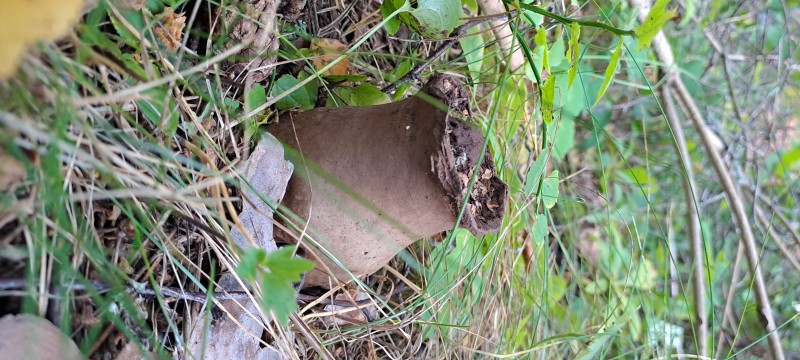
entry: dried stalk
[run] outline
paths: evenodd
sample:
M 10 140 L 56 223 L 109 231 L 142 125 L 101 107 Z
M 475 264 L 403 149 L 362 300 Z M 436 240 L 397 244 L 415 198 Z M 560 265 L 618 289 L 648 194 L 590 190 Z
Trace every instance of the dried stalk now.
M 658 34 L 653 40 L 653 47 L 659 60 L 666 65 L 669 78 L 667 84 L 676 94 L 686 114 L 699 134 L 707 154 L 710 158 L 727 198 L 737 225 L 739 229 L 740 241 L 744 248 L 752 275 L 755 299 L 761 315 L 761 322 L 769 334 L 768 339 L 771 355 L 774 360 L 785 360 L 784 352 L 780 340 L 760 266 L 760 259 L 749 218 L 746 213 L 740 190 L 733 179 L 719 152 L 714 149 L 713 143 L 715 136 L 708 127 L 697 105 L 685 87 L 679 74 L 673 70 L 674 58 L 671 48 L 662 30 Z M 650 1 L 644 0 L 631 0 L 631 4 L 638 9 L 639 20 L 644 21 L 651 7 Z
M 252 298 L 252 292 L 246 290 L 209 292 L 197 291 L 192 291 L 166 286 L 153 287 L 145 283 L 135 283 L 123 289 L 127 293 L 147 297 L 158 297 L 204 303 L 212 299 L 216 301 L 237 300 L 248 300 Z M 333 305 L 345 307 L 357 306 L 376 303 L 372 300 L 342 300 L 330 299 L 304 294 L 297 294 L 297 300 L 301 302 L 312 302 L 323 305 Z M 78 283 L 72 283 L 65 286 L 69 291 L 86 291 L 93 290 L 101 293 L 110 291 L 113 287 L 101 281 L 90 281 L 88 287 Z M 23 278 L 0 279 L 0 291 L 20 291 L 26 289 L 28 282 Z M 54 289 L 52 294 L 44 294 L 49 297 L 56 297 L 58 292 Z M 23 292 L 16 292 L 12 294 L 26 294 Z
M 780 235 L 775 231 L 775 227 L 769 222 L 763 210 L 757 204 L 754 208 L 755 213 L 759 222 L 766 230 L 788 262 L 800 273 L 800 263 L 791 252 Z
M 515 37 L 509 24 L 510 18 L 501 18 L 490 22 L 492 30 L 502 51 L 506 58 L 506 65 L 510 73 L 514 72 L 525 64 L 526 60 Z M 485 15 L 494 15 L 507 13 L 505 6 L 501 0 L 477 0 L 478 3 Z
M 734 182 L 719 152 L 715 151 L 712 144 L 715 136 L 707 126 L 693 99 L 678 76 L 676 76 L 668 83 L 678 93 L 687 114 L 700 135 L 707 153 L 711 159 L 718 177 L 725 193 L 739 229 L 740 240 L 743 244 L 752 276 L 754 277 L 753 285 L 756 302 L 761 314 L 761 322 L 768 334 L 768 340 L 773 359 L 780 360 L 785 359 L 777 328 L 760 266 L 760 255 L 755 240 L 750 222 L 745 210 L 744 202 L 738 187 Z
M 716 349 L 721 349 L 725 338 L 725 329 L 732 320 L 733 322 L 732 308 L 733 300 L 735 296 L 736 285 L 739 281 L 739 276 L 741 259 L 743 255 L 743 247 L 740 241 L 732 270 L 730 285 L 727 293 L 725 305 L 723 309 L 723 315 Z M 715 359 L 719 359 L 722 352 L 718 352 L 715 357 Z M 734 345 L 732 340 L 731 347 Z
M 691 243 L 693 262 L 693 284 L 694 291 L 697 349 L 700 356 L 708 356 L 708 327 L 706 303 L 706 270 L 704 245 L 701 232 L 699 209 L 696 200 L 697 187 L 695 182 L 692 164 L 681 124 L 678 117 L 673 96 L 669 87 L 665 87 L 662 93 L 663 101 L 666 113 L 666 117 L 675 139 L 674 145 L 682 161 L 682 177 L 687 207 L 687 219 L 689 223 L 689 236 Z

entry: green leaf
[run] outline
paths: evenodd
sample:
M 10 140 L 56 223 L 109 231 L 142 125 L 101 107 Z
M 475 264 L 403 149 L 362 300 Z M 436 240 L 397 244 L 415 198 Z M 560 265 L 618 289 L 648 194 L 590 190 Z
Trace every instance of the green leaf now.
M 544 154 L 540 154 L 540 156 L 536 159 L 534 163 L 530 168 L 527 174 L 524 189 L 524 193 L 529 196 L 538 185 L 540 179 L 544 173 L 544 170 L 548 156 Z
M 542 25 L 537 32 L 534 38 L 535 43 L 537 47 L 541 46 L 543 49 L 543 53 L 542 57 L 543 61 L 542 69 L 545 71 L 550 72 L 550 68 L 548 58 L 547 37 L 547 33 L 546 28 Z
M 223 101 L 223 106 L 226 112 L 234 112 L 240 109 L 241 104 L 237 101 L 233 99 L 226 97 L 222 99 Z
M 260 84 L 254 84 L 251 90 L 247 93 L 246 97 L 246 101 L 247 107 L 250 110 L 254 109 L 262 105 L 266 102 L 266 91 L 264 87 Z
M 368 80 L 368 77 L 365 75 L 322 75 L 325 79 L 333 83 L 352 82 L 360 82 Z
M 288 74 L 282 76 L 276 80 L 271 89 L 270 95 L 274 97 L 278 96 L 282 97 L 276 102 L 276 107 L 281 110 L 286 110 L 294 108 L 299 108 L 307 110 L 313 108 L 315 104 L 315 94 L 311 94 L 308 87 L 305 86 L 300 88 L 289 94 L 286 94 L 287 91 L 301 82 L 298 79 Z
M 127 26 L 131 26 L 134 30 L 140 34 L 145 34 L 148 26 L 142 11 L 140 10 L 131 10 L 120 8 L 119 13 L 126 23 L 126 25 L 109 9 L 108 14 L 112 24 L 115 29 L 127 45 L 132 47 L 138 51 L 140 44 L 140 38 L 130 30 Z
M 472 27 L 467 32 L 467 36 L 461 37 L 459 40 L 469 71 L 470 77 L 475 81 L 477 81 L 480 75 L 480 71 L 482 67 L 484 58 L 484 41 L 481 34 L 478 31 L 477 27 Z
M 310 261 L 294 255 L 297 246 L 285 246 L 267 255 L 264 262 L 269 269 L 270 273 L 275 275 L 289 282 L 301 281 L 301 274 L 314 268 L 314 263 Z
M 552 74 L 547 77 L 541 89 L 542 93 L 542 110 L 543 120 L 545 124 L 550 124 L 553 120 L 553 108 L 555 96 L 555 81 L 556 76 Z
M 479 6 L 477 2 L 477 0 L 462 0 L 461 2 L 464 8 L 466 8 L 470 14 L 474 15 L 478 15 Z
M 545 207 L 549 209 L 553 207 L 557 202 L 559 194 L 559 172 L 555 170 L 543 180 L 541 195 Z
M 417 24 L 408 24 L 425 37 L 438 38 L 442 38 L 447 36 L 461 23 L 460 18 L 462 14 L 461 4 L 461 0 L 418 0 L 418 4 L 417 8 L 411 11 L 411 15 L 417 20 Z
M 294 256 L 296 246 L 286 246 L 267 254 L 264 249 L 250 248 L 244 254 L 236 269 L 236 273 L 243 279 L 251 282 L 259 278 L 264 293 L 262 306 L 266 312 L 272 312 L 276 321 L 285 327 L 290 315 L 297 310 L 297 302 L 295 290 L 291 283 L 299 281 L 303 273 L 314 268 L 314 263 L 300 257 Z
M 551 155 L 556 159 L 562 160 L 567 153 L 567 152 L 575 146 L 575 123 L 572 117 L 563 116 L 563 111 L 557 126 L 549 126 L 553 130 L 548 130 L 548 133 L 553 133 L 553 147 Z
M 614 76 L 618 64 L 622 46 L 623 42 L 621 36 L 615 50 L 610 57 L 609 64 L 605 72 L 605 76 L 598 93 L 597 97 L 593 106 L 597 105 L 602 97 L 609 86 Z
M 368 83 L 364 83 L 353 88 L 350 96 L 350 100 L 349 104 L 352 106 L 369 106 L 389 103 L 391 100 L 389 96 L 373 85 Z
M 411 69 L 412 65 L 410 60 L 404 60 L 399 63 L 396 68 L 392 70 L 385 74 L 385 77 L 388 82 L 395 82 L 407 74 Z
M 574 22 L 569 25 L 570 37 L 567 52 L 567 61 L 571 63 L 568 73 L 568 83 L 567 87 L 571 88 L 575 77 L 577 73 L 579 56 L 579 51 L 580 25 L 576 22 Z
M 262 105 L 266 102 L 266 89 L 260 84 L 254 84 L 251 90 L 247 94 L 245 98 L 249 110 L 254 109 Z M 245 123 L 245 135 L 248 139 L 254 136 L 260 125 L 264 124 L 268 121 L 268 116 L 256 115 L 249 119 Z
M 313 262 L 294 255 L 296 246 L 285 246 L 269 254 L 263 249 L 251 248 L 244 253 L 240 262 L 236 269 L 236 273 L 244 279 L 251 282 L 259 278 L 264 296 L 262 305 L 266 312 L 272 312 L 276 321 L 286 327 L 290 314 L 297 310 L 296 295 L 292 282 L 301 281 L 301 274 L 314 268 Z
M 599 358 L 599 352 L 605 348 L 607 343 L 613 338 L 617 336 L 622 326 L 628 322 L 632 316 L 629 314 L 624 314 L 620 317 L 612 316 L 609 320 L 607 324 L 603 325 L 598 333 L 593 336 L 586 347 L 582 349 L 576 354 L 575 359 L 582 360 L 587 360 Z
M 547 297 L 548 303 L 552 306 L 556 303 L 563 298 L 566 293 L 567 285 L 566 281 L 563 277 L 556 275 L 550 274 L 547 279 Z
M 391 102 L 391 98 L 373 85 L 366 83 L 353 87 L 338 87 L 334 89 L 333 96 L 328 97 L 326 105 L 330 107 L 349 106 L 367 106 L 383 104 Z
M 399 9 L 400 9 L 394 0 L 384 0 L 380 7 L 381 15 L 385 18 L 389 17 L 393 13 Z M 385 25 L 386 32 L 390 35 L 395 35 L 400 28 L 401 22 L 398 17 L 394 17 L 388 21 Z
M 641 50 L 641 49 L 649 47 L 653 39 L 665 24 L 677 14 L 677 9 L 666 10 L 666 7 L 670 0 L 657 0 L 649 12 L 645 21 L 635 31 L 639 43 L 637 48 Z
M 643 290 L 650 290 L 654 288 L 658 280 L 658 272 L 649 260 L 645 260 L 644 262 L 638 264 L 631 272 L 626 279 L 626 287 L 631 287 Z
M 264 293 L 262 306 L 266 312 L 271 311 L 276 321 L 283 326 L 287 325 L 289 316 L 294 312 L 297 311 L 296 294 L 294 287 L 284 279 L 272 273 L 266 273 L 262 278 L 261 284 Z
M 723 4 L 726 0 L 712 0 L 709 9 L 708 13 L 706 17 L 703 21 L 704 28 L 706 24 L 711 21 L 715 20 L 716 18 L 719 14 Z
M 547 217 L 543 214 L 537 214 L 535 218 L 536 222 L 531 232 L 532 240 L 534 244 L 543 244 L 544 240 L 548 233 L 547 221 Z
M 164 133 L 168 138 L 174 135 L 177 130 L 178 125 L 180 121 L 180 112 L 177 104 L 165 86 L 146 90 L 144 99 L 136 100 L 138 108 L 149 122 L 154 126 L 162 128 Z
M 569 64 L 566 60 L 566 44 L 563 38 L 559 38 L 548 48 L 548 63 L 550 67 L 552 73 L 565 72 L 567 69 Z
M 798 145 L 780 155 L 780 157 L 775 167 L 775 173 L 781 177 L 785 176 L 787 170 L 790 170 L 796 167 L 797 163 L 800 162 L 800 145 Z
M 257 271 L 260 265 L 264 263 L 266 259 L 266 252 L 264 249 L 250 248 L 243 254 L 238 266 L 235 269 L 236 272 L 242 279 L 253 282 L 256 278 Z

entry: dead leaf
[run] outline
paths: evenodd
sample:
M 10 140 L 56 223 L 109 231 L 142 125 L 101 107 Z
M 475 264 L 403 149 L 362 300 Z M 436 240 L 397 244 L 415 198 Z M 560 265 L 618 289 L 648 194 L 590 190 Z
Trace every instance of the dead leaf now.
M 169 7 L 165 7 L 161 23 L 156 29 L 156 34 L 160 41 L 171 51 L 176 51 L 180 46 L 183 32 L 186 22 L 186 16 L 182 13 L 176 13 Z
M 95 316 L 94 311 L 92 306 L 88 304 L 83 304 L 80 313 L 75 316 L 75 321 L 83 326 L 91 326 L 95 325 L 99 323 L 99 319 Z
M 342 55 L 346 53 L 348 49 L 346 45 L 338 40 L 325 38 L 312 38 L 310 50 L 315 54 L 313 60 L 313 64 L 316 70 L 319 71 Z M 324 72 L 323 75 L 348 75 L 350 72 L 350 66 L 347 58 L 345 58 L 329 69 Z
M 0 78 L 11 76 L 15 70 L 21 53 L 25 50 L 26 46 L 40 39 L 54 39 L 71 27 L 80 14 L 84 0 L 43 0 L 39 1 L 21 0 L 4 0 L 2 6 L 3 10 L 0 16 Z
M 12 156 L 8 154 L 3 150 L 0 150 L 0 169 L 0 192 L 5 192 L 12 191 L 27 177 L 27 172 L 22 163 Z

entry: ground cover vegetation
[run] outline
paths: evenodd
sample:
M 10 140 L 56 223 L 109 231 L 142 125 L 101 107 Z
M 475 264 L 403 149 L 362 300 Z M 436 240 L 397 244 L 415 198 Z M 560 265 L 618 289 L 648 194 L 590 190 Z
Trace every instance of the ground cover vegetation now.
M 244 339 L 286 358 L 666 358 L 691 354 L 706 358 L 800 358 L 800 185 L 800 125 L 798 108 L 800 11 L 796 0 L 551 1 L 403 0 L 305 1 L 100 0 L 96 1 L 53 1 L 44 11 L 14 0 L 0 20 L 3 43 L 0 77 L 0 315 L 27 313 L 48 319 L 90 359 L 136 356 L 202 358 L 195 345 L 227 341 L 196 334 L 229 316 L 220 302 L 252 300 L 264 321 Z M 435 74 L 447 74 L 465 85 L 470 124 L 486 139 L 482 144 L 508 192 L 502 225 L 492 234 L 477 236 L 459 226 L 411 245 L 372 275 L 331 289 L 304 287 L 303 276 L 312 266 L 292 244 L 269 250 L 238 246 L 231 234 L 241 230 L 242 197 L 255 186 L 240 169 L 274 126 L 300 111 L 321 107 L 376 106 L 412 97 Z M 261 194 L 279 226 L 293 212 Z M 222 277 L 238 280 L 250 290 L 219 290 Z M 281 229 L 301 239 L 306 229 Z M 476 172 L 466 184 L 480 183 Z

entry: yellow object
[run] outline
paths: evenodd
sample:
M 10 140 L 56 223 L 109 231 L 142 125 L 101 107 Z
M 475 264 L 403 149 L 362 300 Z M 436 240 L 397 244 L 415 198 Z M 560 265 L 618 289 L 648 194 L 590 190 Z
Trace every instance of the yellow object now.
M 70 27 L 79 17 L 84 0 L 4 0 L 2 6 L 3 10 L 0 14 L 0 78 L 5 78 L 12 75 L 16 69 L 17 63 L 27 45 L 41 39 L 54 39 Z

